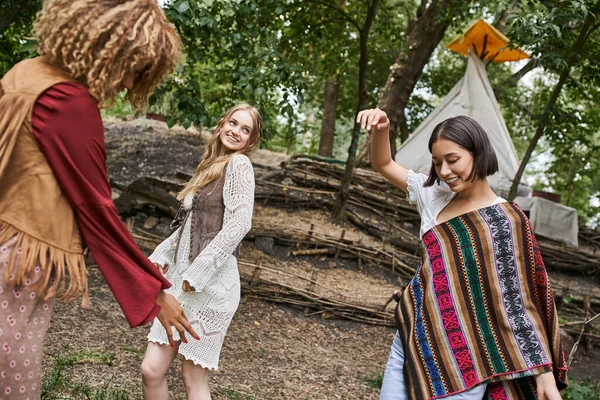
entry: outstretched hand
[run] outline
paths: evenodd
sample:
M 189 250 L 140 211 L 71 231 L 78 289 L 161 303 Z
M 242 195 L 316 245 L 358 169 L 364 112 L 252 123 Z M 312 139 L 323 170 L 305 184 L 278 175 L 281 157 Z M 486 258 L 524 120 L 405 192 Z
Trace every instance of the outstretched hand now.
M 386 113 L 378 108 L 360 111 L 357 117 L 356 122 L 360 124 L 362 129 L 370 130 L 374 127 L 378 131 L 384 130 L 389 128 L 390 123 Z
M 185 336 L 185 330 L 198 340 L 201 339 L 191 326 L 181 306 L 173 296 L 161 290 L 157 299 L 156 304 L 162 307 L 157 317 L 165 329 L 171 346 L 174 347 L 174 342 L 172 336 L 172 331 L 171 327 L 175 327 L 178 332 L 181 339 L 184 343 L 188 343 Z

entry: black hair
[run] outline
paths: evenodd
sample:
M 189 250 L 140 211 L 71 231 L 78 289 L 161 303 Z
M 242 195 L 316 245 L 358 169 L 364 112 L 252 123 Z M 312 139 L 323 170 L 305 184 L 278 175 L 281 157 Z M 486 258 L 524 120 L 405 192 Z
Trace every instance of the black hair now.
M 458 116 L 444 120 L 435 127 L 429 140 L 428 147 L 431 154 L 433 144 L 439 139 L 443 138 L 455 143 L 462 148 L 470 152 L 473 157 L 473 168 L 468 179 L 472 182 L 477 178 L 483 180 L 488 176 L 492 175 L 498 171 L 498 164 L 496 154 L 486 133 L 480 125 L 473 119 L 467 116 Z M 435 164 L 432 160 L 429 176 L 423 186 L 431 186 L 435 183 L 440 183 L 440 179 L 435 169 Z

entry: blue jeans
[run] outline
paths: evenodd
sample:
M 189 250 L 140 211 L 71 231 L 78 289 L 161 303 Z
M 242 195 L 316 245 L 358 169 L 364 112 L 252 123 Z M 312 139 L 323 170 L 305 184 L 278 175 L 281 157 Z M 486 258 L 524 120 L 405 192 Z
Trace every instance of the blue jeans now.
M 380 400 L 404 400 L 408 399 L 407 391 L 403 369 L 404 363 L 404 352 L 402 342 L 397 331 L 391 347 L 390 355 L 386 367 L 380 395 Z M 487 385 L 482 384 L 462 393 L 445 397 L 444 400 L 481 400 L 485 394 Z

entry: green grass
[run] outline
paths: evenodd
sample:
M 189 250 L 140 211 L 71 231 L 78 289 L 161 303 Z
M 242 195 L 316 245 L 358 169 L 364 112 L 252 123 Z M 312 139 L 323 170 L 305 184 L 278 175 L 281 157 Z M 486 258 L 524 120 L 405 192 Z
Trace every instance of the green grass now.
M 381 373 L 373 377 L 371 377 L 361 378 L 361 381 L 365 382 L 369 387 L 377 389 L 381 389 L 381 388 L 383 381 L 383 373 Z
M 115 358 L 115 354 L 111 352 L 106 353 L 99 351 L 79 351 L 66 356 L 64 351 L 55 353 L 52 361 L 51 368 L 43 377 L 41 399 L 46 400 L 80 399 L 91 400 L 130 400 L 128 392 L 122 389 L 112 387 L 112 378 L 102 386 L 98 388 L 93 388 L 85 383 L 71 381 L 70 374 L 71 370 L 74 365 L 83 363 L 104 364 L 109 366 L 113 365 Z
M 248 395 L 237 392 L 231 389 L 222 389 L 218 391 L 220 395 L 225 396 L 225 398 L 232 400 L 255 400 L 257 399 L 256 395 L 252 394 L 248 394 Z
M 141 349 L 130 347 L 122 347 L 122 350 L 127 353 L 130 353 L 143 356 L 145 353 L 145 349 Z

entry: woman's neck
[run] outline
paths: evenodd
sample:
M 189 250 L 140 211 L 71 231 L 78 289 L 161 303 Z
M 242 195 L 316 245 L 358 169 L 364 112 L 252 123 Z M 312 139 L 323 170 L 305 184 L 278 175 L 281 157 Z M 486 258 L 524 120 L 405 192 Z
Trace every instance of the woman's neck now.
M 493 191 L 489 185 L 486 179 L 482 180 L 477 180 L 472 183 L 469 187 L 459 192 L 456 196 L 457 200 L 464 202 L 476 201 L 487 200 L 493 201 L 497 196 Z

